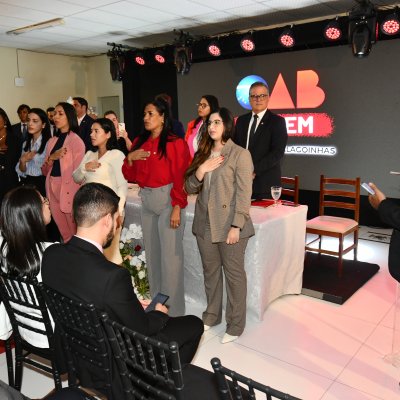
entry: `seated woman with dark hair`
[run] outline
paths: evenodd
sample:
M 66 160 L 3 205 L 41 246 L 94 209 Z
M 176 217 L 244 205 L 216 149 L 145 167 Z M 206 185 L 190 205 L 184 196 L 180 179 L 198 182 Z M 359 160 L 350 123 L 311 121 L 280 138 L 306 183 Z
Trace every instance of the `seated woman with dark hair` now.
M 20 186 L 8 192 L 3 200 L 0 217 L 0 257 L 2 270 L 16 276 L 34 278 L 41 282 L 41 261 L 44 250 L 53 243 L 46 242 L 46 225 L 51 221 L 51 214 L 48 200 L 42 196 L 34 187 L 26 186 Z M 0 306 L 0 339 L 6 340 L 11 334 L 12 327 L 2 302 Z M 39 347 L 48 347 L 47 339 L 42 335 L 26 330 L 21 330 L 21 336 L 32 345 Z M 39 311 L 29 310 L 35 312 Z

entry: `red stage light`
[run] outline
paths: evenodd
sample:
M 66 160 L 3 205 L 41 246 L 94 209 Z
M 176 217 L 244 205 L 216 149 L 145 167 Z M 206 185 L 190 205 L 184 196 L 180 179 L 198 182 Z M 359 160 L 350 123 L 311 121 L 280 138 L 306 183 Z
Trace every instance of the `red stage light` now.
M 207 50 L 209 54 L 215 57 L 219 57 L 221 54 L 221 49 L 219 45 L 216 41 L 213 41 L 207 46 Z
M 393 14 L 392 14 L 385 19 L 381 25 L 381 32 L 387 35 L 394 35 L 400 32 L 400 24 L 397 15 Z
M 163 51 L 159 50 L 155 53 L 154 57 L 155 61 L 161 64 L 164 64 L 166 61 Z
M 144 56 L 140 53 L 135 56 L 135 62 L 138 64 L 142 66 L 145 65 L 145 61 Z
M 255 50 L 255 44 L 253 39 L 251 35 L 247 35 L 243 37 L 240 42 L 240 45 L 243 51 L 247 52 L 251 52 Z
M 342 31 L 337 21 L 337 20 L 331 22 L 325 27 L 324 32 L 324 36 L 327 40 L 331 41 L 335 41 L 340 39 L 342 35 Z

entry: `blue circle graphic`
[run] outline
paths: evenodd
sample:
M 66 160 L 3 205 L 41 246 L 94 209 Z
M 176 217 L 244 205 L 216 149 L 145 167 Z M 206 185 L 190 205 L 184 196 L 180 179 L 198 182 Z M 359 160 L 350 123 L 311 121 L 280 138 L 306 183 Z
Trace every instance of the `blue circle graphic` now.
M 251 85 L 255 82 L 262 82 L 266 84 L 268 86 L 266 81 L 261 77 L 256 75 L 249 75 L 242 79 L 238 84 L 236 88 L 236 96 L 237 100 L 242 107 L 248 110 L 251 110 L 251 107 L 249 103 L 249 89 Z

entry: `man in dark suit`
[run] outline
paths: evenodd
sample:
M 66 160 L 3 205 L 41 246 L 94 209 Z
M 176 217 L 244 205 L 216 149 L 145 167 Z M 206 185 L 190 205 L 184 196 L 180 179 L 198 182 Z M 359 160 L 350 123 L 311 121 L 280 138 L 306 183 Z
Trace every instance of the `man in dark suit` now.
M 281 161 L 284 155 L 288 137 L 284 118 L 273 113 L 267 109 L 269 100 L 269 90 L 267 85 L 262 82 L 255 82 L 250 86 L 249 95 L 250 104 L 252 108 L 252 112 L 241 116 L 237 119 L 235 130 L 234 142 L 250 151 L 254 166 L 252 199 L 256 199 L 271 198 L 271 186 L 281 186 Z
M 129 271 L 107 260 L 103 254 L 103 249 L 110 245 L 118 225 L 119 219 L 118 204 L 119 198 L 112 189 L 98 183 L 89 183 L 82 186 L 75 195 L 73 203 L 73 213 L 77 226 L 77 233 L 67 244 L 54 244 L 45 251 L 42 261 L 42 278 L 44 283 L 66 296 L 75 300 L 94 304 L 98 310 L 107 312 L 110 318 L 133 330 L 148 336 L 153 336 L 164 342 L 176 341 L 179 345 L 182 364 L 190 363 L 196 351 L 203 332 L 203 322 L 195 316 L 185 316 L 172 318 L 167 315 L 168 309 L 163 305 L 159 303 L 155 306 L 155 311 L 145 312 L 134 292 Z M 91 371 L 85 370 L 79 374 L 81 379 L 87 379 L 81 384 L 94 388 L 95 375 L 91 378 Z M 113 387 L 118 393 L 119 387 L 117 382 Z
M 91 127 L 94 121 L 94 119 L 90 117 L 87 113 L 88 108 L 88 104 L 87 100 L 81 97 L 73 97 L 73 105 L 76 111 L 78 119 L 79 128 L 79 132 L 75 132 L 80 136 L 83 141 L 85 145 L 86 151 L 93 150 L 93 148 L 90 137 L 91 131 Z
M 12 125 L 13 134 L 17 138 L 19 147 L 19 155 L 20 157 L 23 142 L 28 138 L 28 130 L 27 128 L 28 116 L 30 109 L 29 105 L 24 104 L 20 104 L 17 110 L 17 113 L 20 120 L 20 122 L 16 124 Z

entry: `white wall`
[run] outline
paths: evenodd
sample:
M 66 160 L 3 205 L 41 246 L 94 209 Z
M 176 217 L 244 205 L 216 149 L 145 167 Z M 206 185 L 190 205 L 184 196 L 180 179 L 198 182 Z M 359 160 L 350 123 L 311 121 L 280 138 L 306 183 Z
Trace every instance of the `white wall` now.
M 4 109 L 13 123 L 18 122 L 18 117 L 16 111 L 19 104 L 25 103 L 32 107 L 40 107 L 45 109 L 49 106 L 55 105 L 58 101 L 64 101 L 70 96 L 81 96 L 87 99 L 90 105 L 97 106 L 97 97 L 110 96 L 119 96 L 122 108 L 122 83 L 112 81 L 109 71 L 109 62 L 106 55 L 85 58 L 41 53 L 0 47 L 0 74 L 1 78 L 0 101 L 0 107 Z M 24 78 L 24 87 L 15 87 L 14 80 L 18 75 L 17 64 L 19 68 L 19 76 Z

